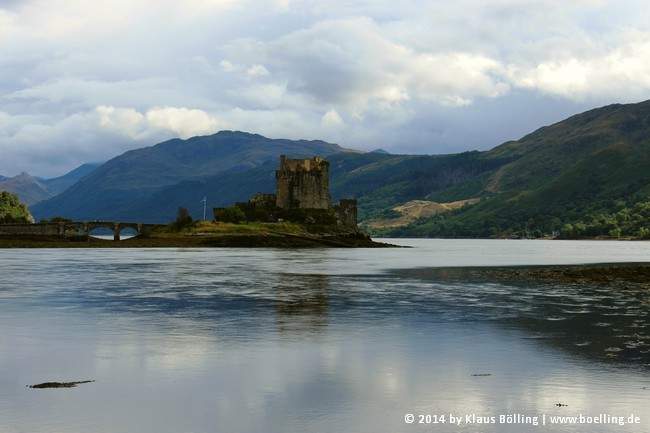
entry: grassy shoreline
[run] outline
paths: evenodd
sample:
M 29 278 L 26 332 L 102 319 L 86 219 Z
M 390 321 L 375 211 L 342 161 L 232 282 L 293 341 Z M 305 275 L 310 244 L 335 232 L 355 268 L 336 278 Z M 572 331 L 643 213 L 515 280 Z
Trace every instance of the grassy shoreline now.
M 257 222 L 249 223 L 235 223 L 196 221 L 176 230 L 170 231 L 171 226 L 149 235 L 141 235 L 118 241 L 93 237 L 73 232 L 65 236 L 33 234 L 0 234 L 0 248 L 185 248 L 233 247 L 252 248 L 262 247 L 275 248 L 312 248 L 316 247 L 361 248 L 396 247 L 397 246 L 373 241 L 368 234 L 359 230 L 330 226 L 306 225 L 290 222 L 266 223 Z
M 270 233 L 219 235 L 215 234 L 171 234 L 148 236 L 138 236 L 118 241 L 82 236 L 13 235 L 0 235 L 0 248 L 171 248 L 207 248 L 224 247 L 257 248 L 261 247 L 272 248 L 313 248 L 324 247 L 347 248 L 366 248 L 393 247 L 393 245 L 377 242 L 361 234 L 311 235 L 306 235 Z

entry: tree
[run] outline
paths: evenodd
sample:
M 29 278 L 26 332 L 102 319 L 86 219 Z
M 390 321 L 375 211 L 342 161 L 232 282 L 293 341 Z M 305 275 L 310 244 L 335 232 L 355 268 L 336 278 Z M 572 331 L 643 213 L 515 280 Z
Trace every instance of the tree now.
M 42 223 L 46 223 L 51 222 L 49 223 L 66 222 L 72 222 L 72 219 L 67 218 L 60 216 L 55 216 L 48 220 L 49 219 L 41 219 L 40 222 Z
M 10 191 L 2 191 L 0 194 L 0 223 L 33 223 L 34 220 L 29 210 L 25 204 L 21 203 L 17 195 L 9 192 Z
M 617 227 L 610 230 L 608 233 L 609 236 L 615 238 L 619 238 L 621 235 L 621 229 Z
M 173 231 L 179 231 L 186 227 L 190 226 L 192 224 L 193 220 L 192 216 L 188 212 L 187 208 L 183 207 L 179 207 L 176 220 L 169 224 L 169 229 Z
M 245 218 L 245 214 L 240 208 L 235 206 L 231 206 L 226 208 L 222 210 L 219 216 L 219 219 L 224 222 L 237 223 L 242 222 Z
M 568 223 L 563 225 L 560 231 L 560 236 L 563 238 L 572 238 L 573 236 L 573 226 Z

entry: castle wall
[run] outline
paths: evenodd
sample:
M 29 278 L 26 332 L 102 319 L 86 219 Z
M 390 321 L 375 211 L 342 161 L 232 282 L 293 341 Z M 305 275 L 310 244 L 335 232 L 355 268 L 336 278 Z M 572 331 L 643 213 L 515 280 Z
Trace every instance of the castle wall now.
M 276 202 L 276 194 L 259 193 L 251 197 L 249 201 L 257 206 L 262 207 L 270 207 L 275 206 Z
M 345 226 L 355 228 L 357 227 L 357 199 L 341 199 L 338 205 L 334 207 L 338 218 L 341 223 Z
M 276 171 L 276 194 L 269 194 L 259 193 L 250 198 L 248 202 L 239 202 L 235 204 L 245 213 L 247 220 L 262 221 L 276 221 L 280 218 L 297 218 L 301 213 L 294 210 L 304 210 L 303 219 L 307 216 L 312 219 L 316 217 L 326 220 L 328 225 L 335 221 L 339 226 L 357 229 L 357 200 L 351 199 L 342 199 L 339 204 L 332 205 L 329 190 L 329 162 L 323 158 L 318 156 L 311 159 L 288 159 L 282 154 L 280 160 L 280 169 Z M 214 208 L 214 221 L 220 221 L 223 208 Z
M 282 154 L 280 164 L 280 170 L 276 170 L 276 206 L 285 209 L 329 209 L 331 200 L 329 192 L 329 162 L 318 156 L 311 159 L 288 159 Z

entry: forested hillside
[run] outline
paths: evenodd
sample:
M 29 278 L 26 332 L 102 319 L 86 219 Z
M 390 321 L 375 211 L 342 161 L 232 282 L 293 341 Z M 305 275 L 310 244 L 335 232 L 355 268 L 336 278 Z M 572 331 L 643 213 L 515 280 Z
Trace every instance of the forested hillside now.
M 478 204 L 418 221 L 409 226 L 386 231 L 387 234 L 405 236 L 481 237 L 558 235 L 565 237 L 617 237 L 622 236 L 647 237 L 649 228 L 647 204 L 650 200 L 650 101 L 637 104 L 613 105 L 589 111 L 536 131 L 517 141 L 508 142 L 480 155 L 484 159 L 497 162 L 498 167 L 485 174 L 426 196 L 431 201 L 444 201 L 478 198 L 482 199 Z

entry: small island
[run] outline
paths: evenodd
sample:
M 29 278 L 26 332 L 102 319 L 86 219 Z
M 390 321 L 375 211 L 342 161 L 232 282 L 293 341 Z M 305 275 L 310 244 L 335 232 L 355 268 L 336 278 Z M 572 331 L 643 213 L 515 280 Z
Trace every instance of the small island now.
M 186 247 L 267 247 L 290 248 L 325 247 L 385 247 L 394 246 L 373 241 L 368 234 L 357 227 L 357 202 L 353 199 L 342 199 L 338 204 L 332 205 L 329 190 L 329 162 L 318 155 L 311 159 L 287 159 L 283 154 L 280 158 L 280 169 L 276 171 L 276 194 L 258 193 L 246 202 L 237 202 L 233 206 L 222 208 L 213 208 L 213 221 L 193 221 L 186 209 L 180 207 L 176 220 L 166 225 L 103 221 L 77 222 L 61 218 L 51 221 L 38 223 L 0 224 L 0 248 L 117 248 Z M 114 234 L 114 240 L 91 237 L 89 231 L 100 227 L 111 230 Z M 120 241 L 120 231 L 126 227 L 134 229 L 139 235 Z
M 352 248 L 357 247 L 365 248 L 394 247 L 394 245 L 373 241 L 368 235 L 361 232 L 350 231 L 346 232 L 320 233 L 310 232 L 306 226 L 294 223 L 262 223 L 238 224 L 218 222 L 216 223 L 199 221 L 180 232 L 161 232 L 137 236 L 118 241 L 77 234 L 73 235 L 0 234 L 0 248 L 123 248 L 190 247 L 194 248 L 209 247 L 237 247 L 250 248 L 259 247 L 282 248 L 300 248 L 323 247 Z

